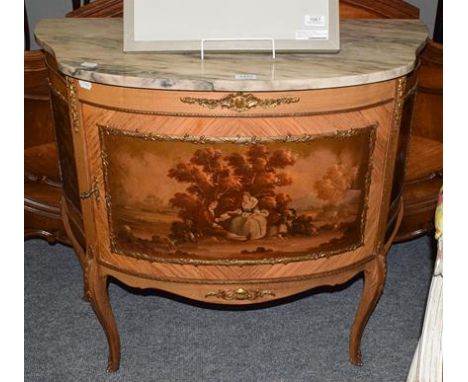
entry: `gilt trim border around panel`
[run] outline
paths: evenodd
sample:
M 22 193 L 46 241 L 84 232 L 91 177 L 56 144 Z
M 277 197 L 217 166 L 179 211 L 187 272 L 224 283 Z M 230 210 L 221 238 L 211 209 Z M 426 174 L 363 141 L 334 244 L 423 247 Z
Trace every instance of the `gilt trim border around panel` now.
M 200 265 L 237 265 L 282 264 L 326 258 L 353 251 L 363 246 L 365 236 L 369 194 L 373 165 L 376 134 L 379 124 L 375 123 L 364 127 L 324 134 L 313 135 L 307 134 L 296 136 L 289 135 L 273 137 L 242 137 L 238 136 L 224 137 L 210 137 L 185 135 L 181 136 L 148 133 L 137 131 L 120 130 L 108 125 L 96 124 L 98 129 L 101 148 L 101 156 L 104 186 L 105 190 L 105 203 L 109 229 L 109 247 L 111 252 L 120 255 L 154 263 L 162 263 Z M 222 143 L 253 144 L 257 143 L 280 142 L 288 143 L 309 142 L 319 139 L 342 139 L 353 136 L 368 134 L 369 152 L 364 184 L 363 205 L 360 221 L 361 225 L 360 240 L 356 243 L 336 250 L 322 251 L 299 255 L 258 259 L 221 259 L 215 260 L 161 257 L 161 254 L 153 256 L 138 252 L 122 252 L 117 247 L 114 235 L 111 229 L 112 225 L 112 203 L 108 183 L 108 156 L 104 139 L 106 135 L 112 135 L 138 138 L 153 141 L 186 142 L 199 144 Z

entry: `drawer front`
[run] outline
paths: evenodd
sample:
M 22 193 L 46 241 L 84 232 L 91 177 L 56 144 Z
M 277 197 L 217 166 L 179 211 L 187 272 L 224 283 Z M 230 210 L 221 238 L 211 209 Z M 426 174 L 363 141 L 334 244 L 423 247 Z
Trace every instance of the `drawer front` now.
M 112 267 L 108 268 L 104 265 L 102 269 L 103 274 L 109 275 L 118 279 L 131 286 L 139 288 L 151 288 L 158 289 L 181 296 L 206 303 L 239 305 L 263 303 L 280 299 L 312 289 L 318 286 L 342 284 L 364 270 L 371 258 L 367 258 L 350 266 L 340 268 L 340 272 L 316 272 L 310 275 L 288 277 L 282 276 L 261 280 L 253 278 L 241 280 L 231 280 L 227 277 L 219 276 L 217 280 L 188 279 L 180 280 L 159 279 L 155 277 L 145 277 L 141 274 L 132 274 L 127 271 L 121 272 Z M 271 268 L 267 273 L 271 275 Z
M 395 84 L 393 80 L 376 84 L 336 89 L 325 89 L 309 91 L 253 92 L 197 92 L 153 90 L 115 87 L 80 81 L 77 87 L 77 92 L 81 102 L 114 111 L 136 114 L 157 115 L 245 118 L 255 116 L 281 116 L 321 114 L 354 111 L 389 102 L 394 98 Z

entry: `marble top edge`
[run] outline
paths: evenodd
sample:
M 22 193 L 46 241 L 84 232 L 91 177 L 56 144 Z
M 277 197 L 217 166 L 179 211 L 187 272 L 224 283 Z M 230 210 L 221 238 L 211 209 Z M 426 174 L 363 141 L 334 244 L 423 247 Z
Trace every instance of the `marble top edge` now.
M 123 53 L 122 48 L 122 20 L 113 18 L 91 19 L 42 19 L 36 27 L 35 36 L 40 46 L 56 57 L 61 72 L 68 76 L 87 81 L 126 87 L 171 90 L 202 91 L 278 91 L 319 89 L 360 85 L 389 80 L 405 75 L 414 69 L 417 54 L 424 45 L 427 35 L 427 28 L 418 20 L 383 19 L 379 20 L 341 20 L 341 51 L 337 53 L 278 53 L 276 61 L 264 53 L 212 53 L 202 62 L 196 53 Z M 235 79 L 238 74 L 254 75 L 256 79 Z M 97 64 L 96 68 L 82 67 L 84 62 Z

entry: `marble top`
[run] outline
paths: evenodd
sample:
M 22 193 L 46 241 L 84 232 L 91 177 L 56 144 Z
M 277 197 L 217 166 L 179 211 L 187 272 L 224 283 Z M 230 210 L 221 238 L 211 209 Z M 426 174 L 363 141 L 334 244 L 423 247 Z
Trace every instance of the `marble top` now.
M 43 49 L 55 55 L 61 72 L 66 75 L 83 80 L 117 86 L 158 89 L 208 91 L 270 91 L 330 88 L 365 84 L 393 79 L 411 72 L 414 67 L 416 55 L 423 45 L 427 37 L 427 28 L 418 20 L 345 20 L 341 22 L 341 49 L 339 53 L 278 53 L 275 60 L 269 53 L 207 53 L 204 61 L 200 59 L 200 52 L 178 53 L 123 52 L 123 23 L 121 18 L 80 19 L 76 18 L 42 19 L 35 29 L 36 39 Z M 98 64 L 91 67 L 85 63 Z

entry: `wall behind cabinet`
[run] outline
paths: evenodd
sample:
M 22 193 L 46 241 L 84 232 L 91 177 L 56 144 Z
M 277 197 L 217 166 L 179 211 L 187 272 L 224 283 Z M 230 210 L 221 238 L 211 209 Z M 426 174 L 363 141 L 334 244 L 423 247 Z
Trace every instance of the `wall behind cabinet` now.
M 57 18 L 64 17 L 64 15 L 72 10 L 72 0 L 25 0 L 26 9 L 28 14 L 29 23 L 31 38 L 31 49 L 38 49 L 38 45 L 36 43 L 34 39 L 34 31 L 36 24 L 40 19 L 45 18 Z
M 63 17 L 68 12 L 72 10 L 72 0 L 25 0 L 25 2 L 28 14 L 31 37 L 31 49 L 38 49 L 38 47 L 34 40 L 33 33 L 37 21 L 43 18 L 50 18 Z M 428 26 L 430 37 L 433 33 L 438 0 L 405 0 L 409 3 L 416 6 L 420 9 L 421 20 Z
M 420 10 L 420 17 L 422 21 L 426 24 L 429 30 L 429 35 L 432 36 L 433 34 L 436 16 L 438 0 L 404 0 L 409 3 L 419 8 Z

